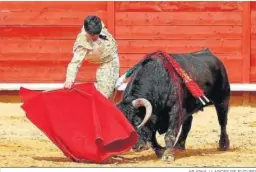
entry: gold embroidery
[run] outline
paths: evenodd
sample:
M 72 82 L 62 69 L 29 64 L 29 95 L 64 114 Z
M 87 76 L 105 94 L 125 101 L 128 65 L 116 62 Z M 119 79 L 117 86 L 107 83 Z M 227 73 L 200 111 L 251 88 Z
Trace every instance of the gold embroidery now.
M 108 31 L 103 22 L 102 23 L 103 26 L 101 34 L 107 36 L 107 40 L 99 39 L 97 41 L 93 42 L 93 47 L 98 47 L 100 55 L 100 59 L 101 57 L 104 61 L 104 57 L 105 58 L 114 53 L 117 52 L 117 44 L 115 40 L 112 36 Z
M 87 54 L 91 53 L 94 48 L 99 48 L 100 57 L 104 62 L 98 68 L 96 74 L 96 87 L 105 97 L 110 98 L 114 90 L 115 84 L 119 77 L 119 69 L 120 65 L 117 50 L 117 45 L 115 40 L 105 27 L 104 23 L 102 21 L 103 27 L 101 34 L 106 35 L 108 40 L 99 39 L 93 42 L 92 40 L 87 37 L 85 32 L 83 28 L 78 35 L 74 44 L 73 51 L 74 55 L 71 61 L 68 66 L 67 71 L 66 78 L 66 82 L 74 82 L 78 71 L 81 65 Z
M 78 70 L 80 67 L 83 61 L 83 60 L 87 53 L 87 49 L 84 48 L 80 46 L 79 46 L 74 50 L 73 55 L 73 57 L 70 63 L 68 64 L 66 76 L 66 82 L 74 82 L 75 79 L 77 74 Z
M 81 31 L 78 35 L 74 46 L 73 48 L 73 52 L 78 46 L 81 46 L 92 51 L 92 49 L 97 48 L 98 48 L 100 56 L 103 60 L 104 61 L 105 61 L 104 58 L 116 52 L 117 52 L 117 44 L 115 40 L 111 34 L 110 34 L 105 26 L 105 25 L 102 21 L 102 29 L 101 34 L 107 36 L 107 40 L 99 39 L 95 41 L 93 41 L 87 36 L 86 35 L 86 31 L 85 33 L 83 26 L 81 30 Z
M 99 90 L 105 97 L 110 98 L 112 95 L 115 87 L 115 83 L 116 83 L 119 77 L 119 58 L 117 54 L 115 54 L 114 60 L 111 61 L 107 63 L 102 64 L 98 69 L 96 73 L 96 79 L 97 85 L 96 83 L 97 90 Z
M 78 47 L 82 47 L 86 49 L 91 50 L 93 49 L 92 42 L 83 32 L 80 32 L 77 36 L 76 40 L 73 47 L 73 52 L 75 52 L 75 51 Z

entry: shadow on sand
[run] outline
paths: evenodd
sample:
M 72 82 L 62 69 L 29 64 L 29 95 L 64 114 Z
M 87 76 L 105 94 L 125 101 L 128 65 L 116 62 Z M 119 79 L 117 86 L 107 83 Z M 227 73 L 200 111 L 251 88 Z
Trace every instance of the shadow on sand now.
M 156 161 L 160 161 L 160 159 L 156 157 L 156 156 L 152 150 L 151 152 L 144 155 L 143 156 L 144 152 L 129 152 L 124 155 L 118 156 L 114 156 L 109 160 L 104 163 L 105 164 L 125 164 L 134 163 L 142 161 L 147 161 L 151 160 Z M 226 152 L 233 152 L 239 150 L 236 148 L 231 148 L 227 151 L 220 151 L 216 148 L 210 148 L 206 149 L 188 149 L 185 151 L 176 151 L 175 154 L 175 158 L 176 160 L 189 157 L 198 156 L 202 156 L 218 154 L 222 154 Z M 32 158 L 39 161 L 43 161 L 62 162 L 66 162 L 73 163 L 71 162 L 77 163 L 66 157 L 34 157 Z M 96 163 L 89 161 L 84 160 L 78 163 L 83 163 L 96 164 Z M 127 155 L 132 156 L 132 158 L 126 157 L 129 156 Z

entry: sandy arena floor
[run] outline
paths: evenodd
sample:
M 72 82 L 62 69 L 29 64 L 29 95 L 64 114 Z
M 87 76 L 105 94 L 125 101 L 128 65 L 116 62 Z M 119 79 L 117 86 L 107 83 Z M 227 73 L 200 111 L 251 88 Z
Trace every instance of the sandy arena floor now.
M 228 125 L 228 132 L 231 144 L 231 149 L 226 152 L 221 152 L 217 150 L 219 135 L 219 127 L 215 111 L 212 107 L 208 108 L 203 112 L 196 114 L 193 121 L 192 128 L 187 140 L 187 151 L 178 153 L 176 161 L 168 164 L 158 160 L 151 150 L 138 153 L 130 152 L 121 155 L 122 159 L 114 159 L 113 163 L 101 165 L 90 163 L 74 163 L 64 156 L 62 152 L 58 150 L 56 146 L 50 142 L 44 134 L 26 119 L 24 112 L 20 108 L 20 104 L 16 104 L 0 103 L 0 167 L 95 167 L 99 166 L 106 167 L 178 167 L 221 167 L 256 167 L 256 108 L 243 107 L 233 107 L 230 109 Z M 163 144 L 163 138 L 161 135 L 159 138 L 160 143 Z

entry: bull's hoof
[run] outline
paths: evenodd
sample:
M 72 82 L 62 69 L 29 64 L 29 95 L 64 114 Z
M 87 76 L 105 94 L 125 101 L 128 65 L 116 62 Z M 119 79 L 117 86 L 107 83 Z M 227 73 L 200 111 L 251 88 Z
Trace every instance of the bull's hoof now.
M 133 152 L 140 152 L 145 151 L 150 149 L 150 147 L 138 147 L 140 148 L 132 149 Z
M 173 155 L 169 154 L 167 155 L 163 155 L 162 157 L 162 161 L 167 162 L 174 162 L 175 161 L 175 157 Z
M 174 162 L 175 160 L 174 153 L 172 149 L 171 151 L 167 149 L 164 153 L 161 159 L 163 160 L 161 161 L 168 162 Z
M 165 148 L 157 148 L 159 149 L 154 149 L 155 152 L 157 157 L 160 158 L 162 157 L 165 151 Z
M 178 145 L 173 148 L 175 151 L 185 151 L 186 150 L 185 146 L 182 146 Z
M 219 141 L 219 150 L 222 151 L 227 151 L 229 149 L 230 145 L 230 144 L 229 140 L 228 135 L 224 135 L 226 136 L 222 135 Z

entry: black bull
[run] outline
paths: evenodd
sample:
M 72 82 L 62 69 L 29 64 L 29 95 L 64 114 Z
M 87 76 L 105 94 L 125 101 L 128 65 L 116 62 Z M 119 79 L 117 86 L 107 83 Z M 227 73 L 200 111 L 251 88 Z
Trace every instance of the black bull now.
M 131 80 L 125 89 L 123 99 L 117 106 L 122 111 L 133 126 L 137 128 L 139 139 L 137 143 L 132 149 L 137 150 L 144 149 L 149 142 L 157 156 L 166 161 L 174 161 L 174 149 L 180 149 L 185 150 L 185 145 L 186 139 L 191 127 L 193 117 L 192 115 L 200 110 L 204 107 L 199 100 L 194 98 L 176 72 L 170 73 L 163 64 L 167 59 L 163 57 L 154 57 L 156 52 L 147 55 L 142 61 L 135 65 Z M 229 139 L 226 129 L 230 95 L 230 85 L 225 67 L 222 62 L 207 49 L 196 52 L 180 54 L 170 54 L 181 66 L 191 78 L 199 85 L 211 102 L 204 106 L 213 105 L 215 106 L 221 131 L 220 134 L 219 146 L 220 150 L 227 150 L 229 147 Z M 162 147 L 157 143 L 156 136 L 157 131 L 161 134 L 166 133 L 164 138 L 166 147 Z

